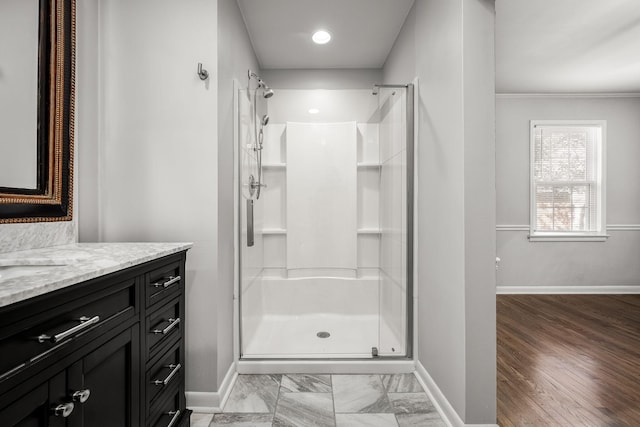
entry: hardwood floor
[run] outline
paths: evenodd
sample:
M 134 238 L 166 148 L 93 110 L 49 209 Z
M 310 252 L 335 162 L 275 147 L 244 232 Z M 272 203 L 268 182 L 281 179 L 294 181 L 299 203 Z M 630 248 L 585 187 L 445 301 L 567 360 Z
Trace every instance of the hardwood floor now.
M 497 397 L 498 424 L 502 427 L 521 426 L 608 426 L 640 426 L 640 295 L 497 295 L 497 302 Z

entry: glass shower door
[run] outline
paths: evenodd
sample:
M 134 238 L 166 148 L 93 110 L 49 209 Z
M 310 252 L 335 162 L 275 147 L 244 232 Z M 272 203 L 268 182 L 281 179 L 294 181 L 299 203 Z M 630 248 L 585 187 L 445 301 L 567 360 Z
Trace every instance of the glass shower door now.
M 378 88 L 378 94 L 380 117 L 379 143 L 380 149 L 380 279 L 379 283 L 380 305 L 379 327 L 380 331 L 380 356 L 404 356 L 408 354 L 409 315 L 410 289 L 412 246 L 411 226 L 413 205 L 413 190 L 412 186 L 413 172 L 413 86 L 383 86 Z
M 240 296 L 241 358 L 246 359 L 357 359 L 406 355 L 408 300 L 409 239 L 410 180 L 413 170 L 409 165 L 407 107 L 409 103 L 406 86 L 393 89 L 382 88 L 375 98 L 369 90 L 296 90 L 277 89 L 268 102 L 269 122 L 264 128 L 264 148 L 262 152 L 264 187 L 259 199 L 253 200 L 255 246 L 248 247 L 245 231 L 240 230 Z M 238 90 L 239 176 L 240 187 L 239 225 L 246 228 L 246 188 L 257 162 L 251 147 L 255 138 L 252 131 L 255 121 L 265 112 L 253 110 L 253 91 Z

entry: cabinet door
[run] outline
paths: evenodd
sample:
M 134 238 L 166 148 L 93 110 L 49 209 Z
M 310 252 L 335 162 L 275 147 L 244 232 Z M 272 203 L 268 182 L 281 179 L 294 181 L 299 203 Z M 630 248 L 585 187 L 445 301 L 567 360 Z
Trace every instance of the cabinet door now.
M 139 327 L 136 325 L 124 331 L 73 365 L 68 370 L 68 393 L 71 398 L 77 393 L 75 400 L 76 410 L 69 420 L 68 427 L 91 427 L 134 426 L 138 424 L 140 395 L 139 390 Z
M 18 396 L 17 400 L 0 410 L 0 422 L 2 426 L 29 427 L 63 427 L 67 418 L 62 417 L 62 411 L 61 409 L 56 417 L 53 410 L 57 405 L 67 403 L 65 397 L 65 372 L 63 371 L 53 377 L 48 381 L 38 386 L 22 396 Z

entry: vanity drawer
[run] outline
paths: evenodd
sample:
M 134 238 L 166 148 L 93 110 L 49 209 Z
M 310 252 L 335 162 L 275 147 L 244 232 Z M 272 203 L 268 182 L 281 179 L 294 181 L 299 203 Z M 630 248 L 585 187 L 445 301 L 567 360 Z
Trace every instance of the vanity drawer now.
M 183 307 L 180 298 L 176 298 L 166 305 L 147 317 L 146 326 L 146 338 L 147 360 L 151 360 L 156 353 L 167 344 L 182 337 L 182 330 L 184 318 Z
M 154 406 L 150 420 L 149 426 L 158 427 L 178 427 L 189 426 L 189 411 L 186 411 L 185 403 L 183 398 L 184 394 L 181 390 L 173 388 L 175 389 L 170 390 L 169 398 L 167 400 L 160 402 Z
M 135 317 L 137 313 L 136 300 L 136 280 L 134 278 L 115 284 L 105 283 L 105 287 L 94 283 L 95 292 L 83 298 L 74 300 L 42 312 L 41 307 L 46 306 L 47 302 L 34 299 L 23 309 L 34 314 L 27 318 L 2 328 L 0 334 L 0 382 L 11 376 L 16 372 L 44 360 L 54 353 L 69 347 L 80 347 L 87 339 L 91 339 L 112 327 L 128 319 Z M 74 294 L 67 294 L 66 300 L 74 296 Z M 4 316 L 0 316 L 0 322 L 5 322 Z
M 146 389 L 147 407 L 150 407 L 158 398 L 162 398 L 163 393 L 174 386 L 174 384 L 181 383 L 184 375 L 184 361 L 182 358 L 181 345 L 179 343 L 167 352 L 165 356 L 149 369 L 146 375 Z
M 150 272 L 145 277 L 146 307 L 149 307 L 175 295 L 175 293 L 181 289 L 183 285 L 183 281 L 181 273 L 181 266 L 180 262 L 173 262 Z

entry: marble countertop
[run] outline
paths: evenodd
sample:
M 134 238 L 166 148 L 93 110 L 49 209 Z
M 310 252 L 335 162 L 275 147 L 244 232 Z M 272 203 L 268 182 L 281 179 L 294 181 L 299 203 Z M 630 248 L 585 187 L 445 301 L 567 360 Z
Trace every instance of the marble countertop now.
M 81 243 L 5 253 L 0 253 L 0 307 L 8 305 L 114 272 L 188 249 L 193 245 L 190 243 Z

